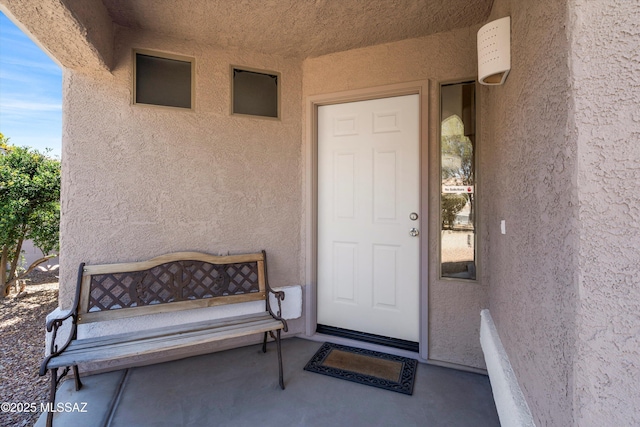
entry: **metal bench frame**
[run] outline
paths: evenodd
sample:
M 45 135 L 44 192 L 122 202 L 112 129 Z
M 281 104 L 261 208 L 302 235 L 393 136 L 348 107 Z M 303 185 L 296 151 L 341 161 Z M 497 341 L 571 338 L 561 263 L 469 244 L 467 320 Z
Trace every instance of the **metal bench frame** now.
M 281 330 L 288 331 L 286 320 L 282 318 L 281 304 L 285 297 L 284 292 L 271 290 L 267 278 L 266 251 L 260 253 L 222 256 L 191 252 L 172 253 L 141 262 L 89 266 L 84 263 L 80 264 L 73 309 L 61 317 L 49 320 L 45 328 L 51 335 L 49 354 L 41 364 L 39 375 L 51 372 L 50 408 L 55 407 L 55 397 L 58 384 L 73 369 L 76 391 L 82 387 L 78 367 L 82 363 L 115 360 L 142 353 L 158 354 L 169 349 L 182 348 L 242 336 L 264 333 L 262 351 L 266 353 L 267 333 L 276 341 L 279 367 L 279 386 L 284 389 L 281 343 Z M 103 321 L 158 313 L 265 300 L 266 310 L 262 313 L 191 323 L 165 328 L 115 334 L 102 337 L 77 339 L 77 324 Z M 72 322 L 69 337 L 60 348 L 56 343 L 59 329 L 69 318 Z M 274 294 L 278 307 L 276 313 L 271 308 L 269 294 Z M 53 412 L 48 412 L 47 427 L 52 426 Z

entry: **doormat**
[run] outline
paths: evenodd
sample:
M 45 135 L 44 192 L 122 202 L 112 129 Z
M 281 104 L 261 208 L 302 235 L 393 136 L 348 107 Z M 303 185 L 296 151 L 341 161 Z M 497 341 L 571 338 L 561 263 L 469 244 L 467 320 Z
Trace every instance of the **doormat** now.
M 328 343 L 324 343 L 303 369 L 304 370 L 396 392 L 412 395 L 417 367 L 417 360 L 369 350 Z

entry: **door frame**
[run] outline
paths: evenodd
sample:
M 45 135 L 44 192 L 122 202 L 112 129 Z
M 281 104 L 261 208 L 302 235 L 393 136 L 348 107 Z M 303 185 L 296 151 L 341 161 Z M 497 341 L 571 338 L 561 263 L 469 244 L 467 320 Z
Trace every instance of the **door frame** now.
M 305 162 L 304 190 L 305 198 L 305 232 L 303 233 L 305 253 L 305 338 L 317 341 L 326 341 L 365 348 L 418 359 L 422 362 L 428 362 L 428 336 L 429 326 L 428 322 L 429 232 L 428 180 L 429 174 L 429 126 L 429 80 L 420 80 L 411 82 L 310 96 L 305 100 L 306 114 Z M 421 225 L 419 288 L 420 301 L 419 318 L 419 353 L 326 335 L 316 333 L 317 323 L 317 246 L 318 226 L 317 219 L 318 187 L 318 106 L 329 105 L 393 97 L 419 94 L 419 146 L 420 182 L 419 189 Z

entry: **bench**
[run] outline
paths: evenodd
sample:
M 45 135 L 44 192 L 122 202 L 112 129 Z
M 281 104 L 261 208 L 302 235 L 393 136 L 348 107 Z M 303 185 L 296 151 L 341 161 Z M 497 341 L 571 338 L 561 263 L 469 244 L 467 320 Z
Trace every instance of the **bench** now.
M 279 386 L 284 389 L 280 336 L 282 331 L 287 331 L 287 323 L 281 316 L 284 292 L 271 290 L 267 278 L 266 252 L 261 253 L 224 256 L 216 256 L 194 252 L 183 252 L 164 255 L 147 261 L 121 264 L 87 265 L 81 264 L 78 271 L 78 281 L 73 308 L 63 316 L 49 320 L 45 328 L 52 335 L 48 355 L 41 364 L 40 375 L 51 373 L 50 408 L 54 407 L 57 387 L 61 379 L 73 369 L 76 391 L 82 387 L 78 369 L 79 364 L 94 362 L 107 362 L 140 355 L 159 355 L 169 350 L 179 349 L 227 339 L 264 333 L 262 351 L 266 353 L 267 333 L 276 341 L 279 367 Z M 258 313 L 195 322 L 134 332 L 125 331 L 98 337 L 78 338 L 78 325 L 87 323 L 134 317 L 151 314 L 243 303 L 251 301 L 265 301 L 265 310 Z M 69 337 L 61 347 L 56 344 L 59 330 L 69 318 L 72 322 Z M 278 305 L 275 313 L 271 306 L 270 293 Z M 48 412 L 47 426 L 52 426 L 53 412 Z

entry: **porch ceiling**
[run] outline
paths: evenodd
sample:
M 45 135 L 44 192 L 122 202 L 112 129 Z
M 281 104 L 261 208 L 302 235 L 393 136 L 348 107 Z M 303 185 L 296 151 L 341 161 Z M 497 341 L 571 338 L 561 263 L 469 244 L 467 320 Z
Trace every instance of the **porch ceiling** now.
M 484 21 L 488 17 L 493 0 L 266 0 L 259 1 L 245 0 L 196 0 L 181 2 L 170 0 L 102 0 L 114 22 L 125 27 L 148 30 L 179 38 L 209 43 L 223 47 L 237 47 L 264 53 L 300 57 L 313 57 L 329 53 L 433 34 L 439 32 L 470 26 Z

